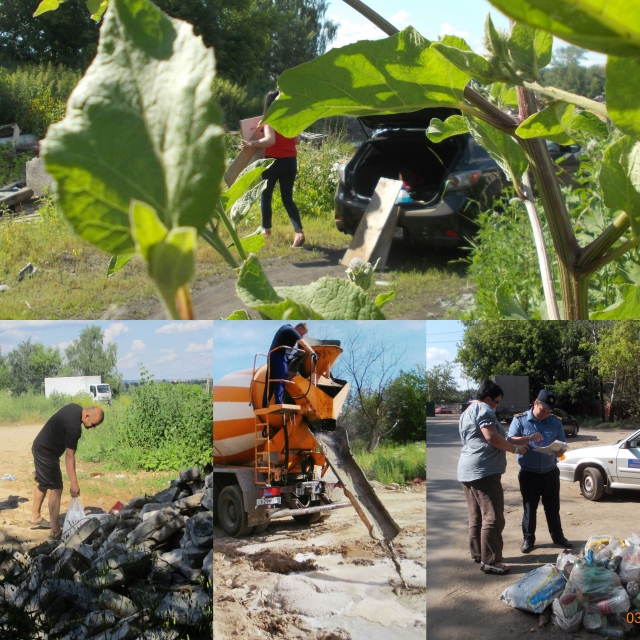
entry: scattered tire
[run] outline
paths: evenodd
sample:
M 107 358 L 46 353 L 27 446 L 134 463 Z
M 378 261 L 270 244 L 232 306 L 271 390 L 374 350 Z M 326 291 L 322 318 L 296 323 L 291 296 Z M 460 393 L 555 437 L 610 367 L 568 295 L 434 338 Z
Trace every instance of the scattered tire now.
M 580 483 L 582 495 L 588 500 L 593 501 L 597 501 L 601 499 L 604 493 L 604 479 L 601 471 L 595 467 L 586 467 L 583 471 Z
M 232 485 L 223 488 L 218 497 L 218 519 L 220 525 L 229 536 L 238 537 L 249 534 L 254 529 L 246 524 L 246 513 L 244 510 L 242 491 L 238 485 Z

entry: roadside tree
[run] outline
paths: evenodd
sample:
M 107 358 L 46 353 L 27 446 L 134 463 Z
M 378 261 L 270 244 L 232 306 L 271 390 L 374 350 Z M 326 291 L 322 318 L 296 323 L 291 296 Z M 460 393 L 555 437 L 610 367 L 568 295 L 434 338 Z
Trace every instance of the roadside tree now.
M 387 402 L 388 406 L 388 420 L 391 425 L 397 423 L 397 427 L 393 429 L 389 435 L 390 440 L 401 443 L 422 441 L 426 440 L 426 373 L 423 367 L 419 367 L 410 371 L 403 371 L 390 383 Z
M 440 403 L 457 400 L 460 393 L 455 379 L 453 375 L 454 364 L 450 362 L 446 362 L 440 365 L 436 365 L 426 370 L 426 377 L 427 401 Z
M 62 357 L 57 347 L 44 347 L 41 342 L 33 344 L 30 339 L 21 343 L 7 355 L 7 361 L 11 376 L 10 387 L 12 393 L 19 394 L 28 392 L 43 393 L 44 389 L 44 378 L 56 376 L 62 364 Z

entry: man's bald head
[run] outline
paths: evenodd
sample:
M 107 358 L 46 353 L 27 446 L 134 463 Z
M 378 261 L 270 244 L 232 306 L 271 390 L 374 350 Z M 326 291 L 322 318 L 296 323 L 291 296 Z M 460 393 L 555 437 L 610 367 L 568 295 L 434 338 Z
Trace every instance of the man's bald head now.
M 104 418 L 104 412 L 102 408 L 97 406 L 94 406 L 83 410 L 82 415 L 82 421 L 84 425 L 87 429 L 93 428 L 99 425 L 103 422 Z

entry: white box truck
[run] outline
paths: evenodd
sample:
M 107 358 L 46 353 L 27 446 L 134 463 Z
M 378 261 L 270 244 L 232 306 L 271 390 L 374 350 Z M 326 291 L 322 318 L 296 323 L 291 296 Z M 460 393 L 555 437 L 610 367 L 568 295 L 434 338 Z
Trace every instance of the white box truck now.
M 76 376 L 74 377 L 65 377 L 45 378 L 45 397 L 49 397 L 52 393 L 57 393 L 72 396 L 82 393 L 89 395 L 96 401 L 111 403 L 112 395 L 109 384 L 102 383 L 101 376 Z

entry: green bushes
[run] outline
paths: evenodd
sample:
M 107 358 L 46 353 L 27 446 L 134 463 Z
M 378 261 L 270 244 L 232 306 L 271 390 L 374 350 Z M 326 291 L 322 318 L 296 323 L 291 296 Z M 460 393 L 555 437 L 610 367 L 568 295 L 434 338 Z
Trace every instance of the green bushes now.
M 426 481 L 426 443 L 422 442 L 402 445 L 392 445 L 384 444 L 379 446 L 371 453 L 367 453 L 366 448 L 356 443 L 352 447 L 354 456 L 369 480 L 374 480 L 386 485 L 393 482 L 403 485 L 412 482 L 416 477 Z
M 261 97 L 249 98 L 246 90 L 240 86 L 230 81 L 217 76 L 214 81 L 213 88 L 213 95 L 217 103 L 221 108 L 224 114 L 224 120 L 229 130 L 239 130 L 239 121 L 245 119 L 261 115 L 263 106 Z
M 66 102 L 71 92 L 81 78 L 81 72 L 67 68 L 61 65 L 40 64 L 38 65 L 25 65 L 15 68 L 0 67 L 0 124 L 17 123 L 23 132 L 43 137 L 49 125 L 62 119 L 64 115 Z
M 119 403 L 108 420 L 96 431 L 87 433 L 81 455 L 93 461 L 115 460 L 123 467 L 130 470 L 141 469 L 158 471 L 175 470 L 193 466 L 203 466 L 212 461 L 212 404 L 210 395 L 201 387 L 193 385 L 172 385 L 168 383 L 151 383 L 136 388 L 125 403 Z
M 90 406 L 95 403 L 90 396 L 85 395 L 73 397 L 59 394 L 54 394 L 48 398 L 41 394 L 30 392 L 18 395 L 10 395 L 3 389 L 0 393 L 0 425 L 45 423 L 51 416 L 68 403 L 75 402 L 85 407 Z

